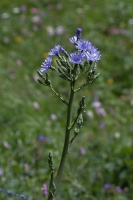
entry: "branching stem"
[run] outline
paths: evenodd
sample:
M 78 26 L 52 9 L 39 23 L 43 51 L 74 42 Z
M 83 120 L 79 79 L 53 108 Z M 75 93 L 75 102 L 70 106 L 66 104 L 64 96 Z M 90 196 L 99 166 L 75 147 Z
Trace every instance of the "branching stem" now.
M 51 84 L 50 86 L 51 90 L 55 93 L 62 102 L 68 106 L 68 102 L 63 99 L 53 88 Z

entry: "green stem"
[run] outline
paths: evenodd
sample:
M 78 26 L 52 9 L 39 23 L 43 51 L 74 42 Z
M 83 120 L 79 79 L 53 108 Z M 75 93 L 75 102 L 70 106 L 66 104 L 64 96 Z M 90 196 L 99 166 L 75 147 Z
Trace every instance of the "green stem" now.
M 54 168 L 52 155 L 49 151 L 49 156 L 48 161 L 51 173 L 51 175 L 49 187 L 48 199 L 52 199 L 54 195 L 55 191 L 56 187 L 55 189 L 54 178 Z
M 62 102 L 68 106 L 68 102 L 63 99 L 53 88 L 51 84 L 50 86 L 51 90 L 55 93 Z
M 68 151 L 70 136 L 70 131 L 69 127 L 71 123 L 72 113 L 72 107 L 74 96 L 74 86 L 75 82 L 74 80 L 71 84 L 71 89 L 69 101 L 68 106 L 67 115 L 66 128 L 66 132 L 64 145 L 63 149 L 60 163 L 56 177 L 56 181 L 55 184 L 57 188 L 59 184 L 61 179 L 62 174 L 64 167 L 64 166 L 66 159 Z
M 51 190 L 53 189 L 53 177 L 54 179 L 53 174 L 51 174 L 50 184 L 49 185 L 49 189 L 48 200 L 52 200 L 53 196 L 53 194 Z
M 57 174 L 55 178 L 55 181 L 56 191 L 60 182 L 64 167 L 66 159 L 68 152 L 70 138 L 70 134 L 71 130 L 69 129 L 72 119 L 71 121 L 72 115 L 72 106 L 74 98 L 74 94 L 75 94 L 74 90 L 75 80 L 73 80 L 70 84 L 70 88 L 71 88 L 69 100 L 67 112 L 66 130 L 64 145 L 61 158 L 60 164 L 58 169 Z M 52 183 L 53 179 L 53 176 L 51 182 L 50 180 L 49 191 L 48 200 L 53 200 L 53 196 L 54 197 L 52 192 L 50 191 L 53 191 Z

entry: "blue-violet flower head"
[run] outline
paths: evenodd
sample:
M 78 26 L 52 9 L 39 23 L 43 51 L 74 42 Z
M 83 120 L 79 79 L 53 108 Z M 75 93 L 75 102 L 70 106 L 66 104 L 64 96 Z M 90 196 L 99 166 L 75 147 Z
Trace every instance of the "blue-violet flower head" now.
M 85 57 L 84 53 L 78 52 L 74 52 L 76 53 L 71 53 L 69 57 L 69 61 L 76 64 L 80 64 L 84 61 Z
M 85 39 L 80 39 L 77 44 L 77 48 L 81 51 L 87 51 L 91 49 L 92 44 L 90 42 Z
M 81 28 L 77 28 L 76 34 L 77 38 L 78 41 L 81 37 L 82 28 L 81 30 Z
M 51 55 L 58 55 L 60 50 L 61 50 L 61 46 L 59 45 L 56 46 L 52 49 L 51 50 L 48 54 Z
M 88 51 L 84 54 L 86 55 L 86 60 L 93 61 L 91 62 L 97 61 L 101 59 L 101 56 L 100 51 L 97 50 L 97 47 L 96 49 L 93 45 L 90 49 L 90 51 Z
M 109 189 L 110 188 L 110 184 L 106 183 L 104 185 L 104 189 Z
M 45 72 L 51 67 L 52 59 L 51 57 L 47 57 L 43 63 L 42 64 L 40 70 L 41 72 Z

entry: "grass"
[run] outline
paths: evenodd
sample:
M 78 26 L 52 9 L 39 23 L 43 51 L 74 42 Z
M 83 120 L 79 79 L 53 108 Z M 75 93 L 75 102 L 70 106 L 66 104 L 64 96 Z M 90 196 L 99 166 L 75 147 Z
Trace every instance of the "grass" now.
M 82 95 L 86 95 L 86 112 L 84 122 L 84 126 L 79 136 L 73 144 L 70 150 L 60 188 L 58 192 L 57 199 L 88 200 L 124 200 L 133 199 L 133 179 L 132 175 L 133 171 L 133 142 L 132 138 L 133 126 L 133 119 L 132 115 L 133 103 L 132 78 L 133 69 L 132 64 L 132 48 L 133 42 L 132 35 L 133 27 L 132 10 L 133 4 L 131 0 L 125 1 L 89 1 L 85 0 L 81 1 L 68 0 L 59 2 L 55 0 L 47 1 L 39 0 L 41 1 L 13 1 L 11 5 L 9 0 L 2 0 L 0 14 L 1 27 L 0 40 L 0 72 L 1 76 L 0 83 L 0 89 L 1 93 L 0 102 L 1 109 L 0 122 L 0 187 L 22 194 L 29 196 L 31 200 L 47 199 L 42 193 L 41 188 L 44 183 L 48 184 L 50 175 L 47 162 L 48 152 L 52 150 L 56 171 L 60 160 L 61 150 L 63 145 L 65 120 L 66 111 L 64 105 L 59 103 L 59 99 L 46 87 L 41 86 L 37 82 L 37 71 L 48 52 L 54 45 L 59 44 L 70 52 L 74 50 L 68 39 L 74 35 L 77 27 L 83 28 L 83 36 L 90 40 L 93 44 L 99 48 L 103 57 L 98 64 L 98 70 L 101 74 L 97 81 L 77 95 L 74 106 L 76 108 Z M 51 74 L 51 78 L 54 83 L 55 88 L 67 97 L 67 85 L 61 80 Z M 100 102 L 102 107 L 106 113 L 104 116 L 97 113 L 94 104 L 96 100 Z M 0 192 L 1 200 L 15 198 Z M 38 139 L 39 135 L 44 135 L 44 142 Z M 110 185 L 109 189 L 103 188 L 106 183 Z M 122 189 L 120 191 L 116 190 L 118 186 Z M 62 28 L 64 32 L 57 32 Z M 53 113 L 55 117 L 53 120 Z

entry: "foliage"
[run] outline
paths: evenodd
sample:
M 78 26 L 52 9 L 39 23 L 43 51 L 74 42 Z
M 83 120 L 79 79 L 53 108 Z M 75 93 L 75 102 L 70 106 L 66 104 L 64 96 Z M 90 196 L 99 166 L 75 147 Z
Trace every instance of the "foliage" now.
M 48 50 L 58 44 L 62 45 L 64 48 L 72 50 L 71 43 L 66 39 L 74 35 L 76 27 L 82 27 L 84 31 L 84 37 L 89 38 L 92 43 L 100 49 L 102 55 L 102 59 L 98 65 L 98 71 L 102 74 L 96 82 L 89 87 L 85 88 L 83 93 L 86 97 L 87 110 L 85 120 L 85 125 L 73 145 L 69 156 L 60 188 L 59 199 L 74 199 L 79 200 L 83 199 L 114 200 L 123 200 L 132 199 L 133 177 L 132 179 L 133 167 L 132 137 L 133 127 L 132 109 L 133 103 L 132 80 L 132 46 L 133 42 L 132 35 L 133 28 L 132 9 L 133 4 L 131 0 L 125 1 L 96 1 L 78 1 L 72 0 L 58 2 L 53 0 L 49 1 L 23 0 L 23 6 L 21 1 L 14 1 L 11 3 L 7 0 L 2 0 L 1 5 L 0 18 L 1 22 L 0 53 L 1 66 L 0 71 L 1 75 L 0 84 L 1 95 L 0 102 L 1 107 L 0 124 L 0 152 L 1 156 L 0 165 L 0 187 L 17 193 L 26 195 L 31 199 L 46 199 L 41 190 L 43 183 L 48 184 L 49 176 L 47 157 L 49 150 L 53 152 L 55 167 L 55 171 L 57 169 L 61 153 L 65 120 L 66 111 L 59 103 L 59 99 L 47 88 L 40 87 L 37 81 L 36 71 L 39 69 L 43 59 L 47 57 Z M 66 98 L 68 95 L 65 89 L 67 85 L 63 80 L 58 79 L 51 74 L 56 90 L 60 84 L 60 90 Z M 15 198 L 0 192 L 1 200 Z M 78 101 L 73 106 L 77 107 Z M 109 184 L 108 188 L 105 184 Z

